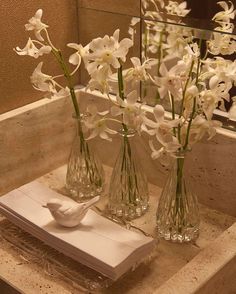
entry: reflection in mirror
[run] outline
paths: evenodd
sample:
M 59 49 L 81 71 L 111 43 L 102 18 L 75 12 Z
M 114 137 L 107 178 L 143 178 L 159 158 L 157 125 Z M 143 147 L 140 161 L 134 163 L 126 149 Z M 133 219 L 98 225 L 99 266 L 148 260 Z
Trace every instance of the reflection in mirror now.
M 214 116 L 220 117 L 224 124 L 230 128 L 236 126 L 233 121 L 235 117 L 234 96 L 236 96 L 235 84 L 236 80 L 235 76 L 236 66 L 235 56 L 236 46 L 236 32 L 234 22 L 235 12 L 233 2 L 218 2 L 207 0 L 200 4 L 206 6 L 206 13 L 199 20 L 199 9 L 196 9 L 195 1 L 145 0 L 141 0 L 141 7 L 137 0 L 133 11 L 128 3 L 119 6 L 110 1 L 106 2 L 102 1 L 91 4 L 88 0 L 79 1 L 79 42 L 83 45 L 88 44 L 92 39 L 106 35 L 111 36 L 118 27 L 121 32 L 121 38 L 129 37 L 134 39 L 134 45 L 130 51 L 127 60 L 134 56 L 142 58 L 143 63 L 147 62 L 151 68 L 148 72 L 148 78 L 139 85 L 135 85 L 135 89 L 140 89 L 141 99 L 150 105 L 163 104 L 168 111 L 172 109 L 171 95 L 184 97 L 185 103 L 190 102 L 190 96 L 188 88 L 192 86 L 197 88 L 196 97 L 198 106 L 205 109 L 206 115 L 210 118 L 213 114 L 213 109 L 217 106 Z M 89 78 L 86 70 L 81 68 L 81 83 L 87 85 Z M 111 82 L 113 87 L 113 93 L 117 93 L 117 73 L 114 73 L 114 78 Z M 163 82 L 170 83 L 169 90 L 164 93 Z M 177 72 L 180 64 L 186 64 L 185 71 Z M 177 103 L 175 112 L 179 111 L 184 105 Z M 133 65 L 129 62 L 124 65 L 127 70 Z M 134 87 L 134 85 L 127 84 L 127 89 Z M 114 13 L 116 5 L 118 13 Z M 178 74 L 180 80 L 176 79 Z
M 211 20 L 200 20 L 189 17 L 190 15 L 195 16 L 190 7 L 194 1 L 182 1 L 142 0 L 142 52 L 144 60 L 150 59 L 156 59 L 156 64 L 152 68 L 150 72 L 151 79 L 142 86 L 142 96 L 150 105 L 163 104 L 167 110 L 173 109 L 173 100 L 180 95 L 182 102 L 176 103 L 175 112 L 181 112 L 188 99 L 190 104 L 192 94 L 188 93 L 189 86 L 192 85 L 192 90 L 197 85 L 196 99 L 198 106 L 205 109 L 206 116 L 211 117 L 213 109 L 217 104 L 220 111 L 216 111 L 217 114 L 228 120 L 228 114 L 224 115 L 228 110 L 231 120 L 235 119 L 234 107 L 233 103 L 236 95 L 235 84 L 236 63 L 235 59 L 236 43 L 236 35 L 234 22 L 235 14 L 234 6 L 232 2 L 218 2 L 218 10 L 211 15 Z M 209 5 L 210 1 L 205 1 L 205 6 Z M 227 125 L 231 126 L 234 124 L 232 121 Z M 168 87 L 165 87 L 164 83 L 169 83 Z M 208 15 L 212 12 L 208 8 Z
M 123 67 L 124 72 L 133 65 L 130 60 L 134 56 L 140 58 L 141 48 L 140 46 L 141 42 L 141 38 L 140 25 L 137 25 L 134 29 L 130 29 L 130 24 L 133 20 L 131 15 L 114 13 L 107 11 L 95 9 L 91 9 L 86 7 L 80 7 L 79 10 L 79 43 L 84 46 L 88 44 L 92 40 L 96 38 L 103 38 L 105 35 L 112 36 L 114 32 L 118 29 L 120 30 L 120 34 L 119 39 L 129 38 L 133 40 L 134 45 L 130 49 Z M 81 85 L 87 85 L 89 81 L 89 76 L 87 71 L 82 64 L 80 73 L 81 81 Z M 118 79 L 117 77 L 117 73 L 114 69 L 112 76 L 110 80 L 110 86 L 112 89 L 112 93 L 117 93 L 117 83 Z M 140 84 L 133 85 L 127 84 L 127 93 L 130 87 L 135 88 L 139 93 Z

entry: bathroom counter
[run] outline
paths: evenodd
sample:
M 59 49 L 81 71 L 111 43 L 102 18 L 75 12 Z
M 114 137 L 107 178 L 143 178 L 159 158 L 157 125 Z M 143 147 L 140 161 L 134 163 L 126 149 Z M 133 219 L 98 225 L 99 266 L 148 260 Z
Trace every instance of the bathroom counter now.
M 230 277 L 236 274 L 236 218 L 200 205 L 201 220 L 200 235 L 196 243 L 186 244 L 181 244 L 171 243 L 161 240 L 158 245 L 154 256 L 151 261 L 145 264 L 141 264 L 135 271 L 127 273 L 123 278 L 113 283 L 110 287 L 98 290 L 97 293 L 138 293 L 142 294 L 155 293 L 161 294 L 162 293 L 210 293 L 234 293 L 232 289 L 236 290 L 236 280 Z M 54 275 L 50 269 L 50 264 L 47 265 L 48 268 L 32 259 L 27 259 L 21 251 L 10 243 L 2 238 L 0 233 L 0 277 L 24 293 L 31 294 L 40 293 L 44 294 L 55 293 L 87 293 L 83 288 L 73 287 L 71 281 L 64 279 L 66 277 Z M 161 189 L 153 185 L 149 185 L 150 197 L 150 209 L 145 215 L 133 221 L 132 224 L 140 228 L 151 235 L 156 236 L 155 225 L 155 213 Z M 62 166 L 37 180 L 62 193 L 65 179 L 66 167 Z M 105 196 L 99 205 L 99 209 L 103 209 L 107 199 Z M 106 166 L 106 175 L 108 179 L 112 169 Z M 4 217 L 0 217 L 0 228 L 5 221 Z

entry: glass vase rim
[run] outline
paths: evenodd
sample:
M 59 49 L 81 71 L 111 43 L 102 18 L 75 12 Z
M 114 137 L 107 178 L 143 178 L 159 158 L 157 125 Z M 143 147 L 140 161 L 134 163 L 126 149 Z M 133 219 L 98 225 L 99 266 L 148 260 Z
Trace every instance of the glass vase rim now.
M 134 128 L 129 128 L 126 130 L 123 128 L 122 128 L 117 131 L 119 135 L 123 136 L 121 137 L 126 137 L 130 138 L 128 137 L 133 137 L 137 134 L 137 130 L 133 129 Z
M 73 113 L 72 116 L 73 119 L 78 120 L 82 120 L 87 117 L 90 115 L 86 114 L 82 113 L 83 114 L 78 115 L 75 113 Z
M 187 154 L 191 151 L 191 150 L 190 146 L 189 148 L 178 150 L 173 153 L 173 157 L 178 159 L 179 158 L 185 158 Z

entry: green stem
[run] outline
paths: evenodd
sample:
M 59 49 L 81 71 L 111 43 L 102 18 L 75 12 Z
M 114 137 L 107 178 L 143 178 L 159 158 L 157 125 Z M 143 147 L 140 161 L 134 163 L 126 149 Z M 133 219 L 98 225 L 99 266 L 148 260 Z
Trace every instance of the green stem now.
M 121 64 L 120 67 L 118 69 L 118 81 L 119 95 L 122 100 L 124 100 L 125 99 L 124 94 L 124 89 L 123 74 L 123 68 Z
M 165 30 L 166 29 L 163 29 L 160 34 L 160 36 L 157 52 L 157 62 L 158 60 L 157 69 L 157 75 L 159 78 L 160 74 L 160 68 L 162 56 L 162 45 L 163 37 Z M 160 100 L 160 96 L 158 91 L 156 91 L 155 100 L 155 104 L 158 104 Z
M 160 38 L 158 47 L 157 52 L 158 61 L 157 70 L 157 76 L 160 76 L 160 69 L 162 54 L 162 45 L 163 37 L 165 29 L 163 29 L 160 34 Z
M 183 92 L 183 96 L 181 105 L 179 117 L 182 117 L 183 115 L 184 109 L 184 105 L 186 93 L 189 81 L 190 81 L 191 76 L 194 64 L 194 61 L 192 61 L 189 72 L 187 80 L 185 84 Z M 181 143 L 181 125 L 179 124 L 177 129 L 178 131 L 178 138 L 180 145 Z
M 186 138 L 184 147 L 183 148 L 185 151 L 188 146 L 190 132 L 192 123 L 196 110 L 196 98 L 194 98 L 193 106 L 192 111 L 189 122 L 188 123 Z
M 199 40 L 199 45 L 200 55 L 198 59 L 197 67 L 196 80 L 196 86 L 198 86 L 198 82 L 200 70 L 201 58 L 201 51 L 202 43 L 202 39 Z
M 183 95 L 180 111 L 180 118 L 183 115 L 184 107 L 185 98 L 188 85 L 188 84 L 190 80 L 194 64 L 194 61 L 192 61 L 189 72 L 187 80 L 185 84 L 185 86 L 183 91 Z
M 122 123 L 122 125 L 124 132 L 123 153 L 122 166 L 121 165 L 122 172 L 120 173 L 128 176 L 128 185 L 129 203 L 133 203 L 135 199 L 134 195 L 132 195 L 133 188 L 132 177 L 132 170 L 131 172 L 132 166 L 132 152 L 129 140 L 127 136 L 128 132 L 128 128 L 126 124 Z M 124 86 L 123 73 L 122 64 L 118 69 L 118 83 L 119 95 L 122 100 L 126 99 L 125 98 L 124 93 Z M 135 179 L 136 177 L 136 173 L 134 169 Z M 128 154 L 128 159 L 126 158 L 126 154 Z M 127 148 L 127 153 L 126 151 Z M 123 194 L 122 197 L 123 199 Z
M 172 120 L 175 120 L 175 106 L 174 99 L 173 95 L 169 92 L 169 94 L 171 102 L 172 117 Z M 175 137 L 176 135 L 176 129 L 177 128 L 173 127 L 173 133 Z
M 191 128 L 192 122 L 196 111 L 197 101 L 195 96 L 193 103 L 193 106 L 189 122 L 188 123 L 186 138 L 184 147 L 183 148 L 185 151 L 188 146 L 189 140 L 189 139 Z M 199 77 L 201 61 L 201 55 L 202 39 L 199 40 L 200 55 L 198 59 L 197 67 L 196 78 L 196 86 L 198 86 Z
M 60 50 L 57 50 L 53 49 L 52 51 L 54 55 L 58 61 L 63 71 L 65 77 L 67 81 L 71 96 L 75 111 L 77 117 L 80 117 L 80 112 L 78 104 L 75 93 L 74 88 L 74 87 L 71 80 L 71 76 L 65 62 L 62 54 Z
M 87 172 L 91 182 L 94 182 L 94 173 L 95 175 L 94 169 L 98 169 L 97 168 L 96 164 L 92 169 L 89 163 L 91 159 L 89 148 L 87 143 L 84 137 L 81 120 L 81 115 L 74 88 L 73 84 L 71 80 L 71 75 L 64 60 L 63 56 L 60 50 L 52 49 L 52 51 L 55 57 L 59 63 L 62 69 L 69 88 L 70 94 L 75 111 L 76 116 L 77 120 L 77 124 L 78 128 L 77 129 L 80 140 L 80 153 L 83 154 L 84 152 L 85 163 Z M 101 186 L 101 177 L 98 181 L 97 186 Z
M 177 176 L 176 193 L 175 206 L 175 210 L 174 219 L 179 233 L 182 233 L 184 218 L 184 210 L 183 187 L 183 174 L 184 162 L 184 158 L 177 158 Z

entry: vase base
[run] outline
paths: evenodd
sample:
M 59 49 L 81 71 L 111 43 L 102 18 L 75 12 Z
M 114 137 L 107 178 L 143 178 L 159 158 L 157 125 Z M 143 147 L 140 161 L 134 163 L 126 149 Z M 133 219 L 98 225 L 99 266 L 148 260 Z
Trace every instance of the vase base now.
M 83 202 L 91 199 L 97 196 L 101 195 L 102 191 L 103 193 L 103 189 L 104 188 L 100 187 L 96 189 L 86 190 L 75 188 L 77 189 L 66 187 L 69 194 L 71 198 L 77 202 Z
M 179 243 L 184 243 L 194 241 L 198 238 L 199 234 L 199 228 L 197 228 L 185 229 L 183 233 L 181 231 L 181 233 L 174 231 L 164 230 L 160 228 L 157 227 L 158 235 L 159 237 L 164 239 L 167 241 L 169 241 Z
M 112 215 L 120 218 L 129 220 L 134 219 L 140 217 L 144 214 L 145 214 L 148 209 L 148 204 L 143 204 L 136 206 L 129 206 L 121 205 L 109 204 L 108 207 L 108 209 Z

